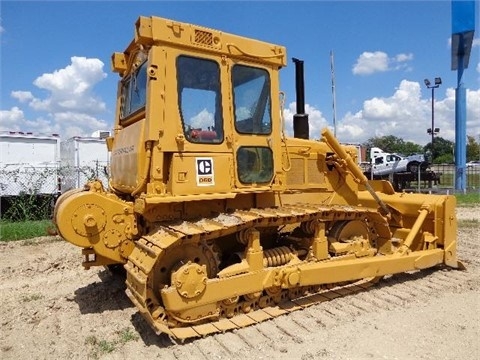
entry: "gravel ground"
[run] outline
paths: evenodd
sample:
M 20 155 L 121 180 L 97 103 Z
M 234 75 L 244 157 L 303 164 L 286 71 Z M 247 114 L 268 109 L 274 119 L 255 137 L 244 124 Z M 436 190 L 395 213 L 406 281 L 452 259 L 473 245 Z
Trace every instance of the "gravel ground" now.
M 82 270 L 80 252 L 76 247 L 52 237 L 0 244 L 0 359 L 125 359 L 129 358 L 194 359 L 457 359 L 480 359 L 480 251 L 478 222 L 465 220 L 479 220 L 480 207 L 458 209 L 458 218 L 464 222 L 459 229 L 459 256 L 467 267 L 466 272 L 447 269 L 431 270 L 391 276 L 370 290 L 323 303 L 246 328 L 191 341 L 181 344 L 174 344 L 165 336 L 156 336 L 137 312 L 124 293 L 124 282 L 102 269 Z

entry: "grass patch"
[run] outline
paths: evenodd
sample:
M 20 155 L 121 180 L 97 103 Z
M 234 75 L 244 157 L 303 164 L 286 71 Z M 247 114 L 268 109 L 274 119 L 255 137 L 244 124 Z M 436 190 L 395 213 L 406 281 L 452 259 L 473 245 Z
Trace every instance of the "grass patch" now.
M 0 223 L 0 241 L 12 241 L 19 240 L 28 239 L 41 236 L 45 236 L 49 235 L 47 230 L 54 227 L 54 226 L 51 220 L 26 221 L 18 222 L 2 221 Z
M 476 187 L 476 188 L 480 187 L 480 173 L 467 173 L 466 176 L 467 187 L 471 188 L 472 187 Z M 441 175 L 441 187 L 454 187 L 455 182 L 455 178 L 454 173 L 445 173 Z
M 464 193 L 466 194 L 459 193 L 455 194 L 455 196 L 457 200 L 457 205 L 464 206 L 471 206 L 480 205 L 480 193 L 478 192 L 473 192 L 471 193 Z
M 25 295 L 22 296 L 21 300 L 24 302 L 29 302 L 38 300 L 43 298 L 43 295 L 36 293 L 33 294 Z
M 85 340 L 85 344 L 90 346 L 91 350 L 90 348 L 89 356 L 93 358 L 93 359 L 97 359 L 101 356 L 112 352 L 115 350 L 115 345 L 116 343 L 112 341 L 103 340 L 99 340 L 95 335 L 89 335 Z
M 138 334 L 134 332 L 129 328 L 124 328 L 118 332 L 119 340 L 119 342 L 123 344 L 126 343 L 130 341 L 135 341 L 139 339 L 139 338 Z
M 117 338 L 113 340 L 100 340 L 94 335 L 88 336 L 85 340 L 85 344 L 90 347 L 90 352 L 89 354 L 92 358 L 97 359 L 103 355 L 113 352 L 117 347 L 118 345 L 122 345 L 130 341 L 135 341 L 139 339 L 139 336 L 129 328 L 125 328 L 121 330 L 116 332 Z
M 101 353 L 104 354 L 109 353 L 115 350 L 115 342 L 111 342 L 106 340 L 102 340 L 98 343 L 98 347 Z

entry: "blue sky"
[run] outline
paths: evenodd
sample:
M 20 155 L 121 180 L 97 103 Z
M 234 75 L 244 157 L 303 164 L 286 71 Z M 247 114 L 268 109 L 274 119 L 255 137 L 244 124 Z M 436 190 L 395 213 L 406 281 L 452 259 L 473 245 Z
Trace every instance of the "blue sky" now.
M 424 145 L 431 140 L 426 130 L 431 126 L 431 91 L 425 87 L 423 79 L 441 77 L 444 83 L 435 92 L 435 126 L 440 128 L 440 136 L 454 141 L 454 90 L 456 86 L 456 71 L 450 71 L 451 1 L 210 1 L 84 1 L 78 2 L 56 1 L 2 1 L 0 6 L 1 68 L 0 130 L 27 131 L 46 133 L 59 133 L 64 137 L 89 135 L 96 129 L 111 129 L 114 115 L 117 75 L 110 72 L 110 55 L 116 51 L 123 51 L 132 38 L 134 23 L 139 15 L 154 15 L 197 24 L 286 46 L 290 65 L 281 72 L 281 88 L 287 95 L 285 114 L 290 120 L 295 108 L 294 69 L 290 59 L 296 57 L 305 60 L 306 101 L 311 123 L 311 136 L 318 139 L 321 127 L 332 126 L 332 107 L 330 51 L 335 55 L 337 135 L 344 142 L 362 142 L 373 136 L 393 135 Z M 480 138 L 480 62 L 479 17 L 477 13 L 476 33 L 469 66 L 464 75 L 464 82 L 467 89 L 467 134 Z M 292 128 L 289 120 L 287 131 Z

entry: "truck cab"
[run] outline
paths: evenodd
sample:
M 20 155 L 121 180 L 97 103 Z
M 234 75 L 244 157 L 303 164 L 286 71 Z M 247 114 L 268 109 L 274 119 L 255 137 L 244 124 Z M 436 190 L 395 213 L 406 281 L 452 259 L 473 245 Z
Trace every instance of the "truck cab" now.
M 420 154 L 413 154 L 408 156 L 392 153 L 388 153 L 377 147 L 372 147 L 370 151 L 371 167 L 374 176 L 381 176 L 396 173 L 409 172 L 417 174 L 420 166 L 421 171 L 425 171 L 429 164 L 425 159 L 424 155 Z
M 380 148 L 374 147 L 370 151 L 370 155 L 373 174 L 376 175 L 384 175 L 392 173 L 407 171 L 408 160 L 401 157 L 395 154 L 383 152 Z

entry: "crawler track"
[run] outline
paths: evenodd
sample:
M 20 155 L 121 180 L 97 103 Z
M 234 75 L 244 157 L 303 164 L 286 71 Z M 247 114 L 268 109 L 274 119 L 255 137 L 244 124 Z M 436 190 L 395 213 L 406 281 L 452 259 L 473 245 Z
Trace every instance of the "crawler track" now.
M 175 358 L 209 359 L 213 347 L 218 358 L 242 359 L 259 353 L 259 349 L 273 358 L 285 359 L 289 357 L 307 359 L 337 357 L 339 353 L 330 353 L 329 344 L 312 346 L 312 341 L 332 341 L 325 340 L 326 334 L 347 323 L 369 318 L 374 322 L 376 314 L 393 313 L 400 310 L 412 312 L 412 309 L 423 307 L 436 297 L 454 291 L 465 291 L 465 289 L 475 287 L 478 291 L 480 280 L 480 272 L 460 271 L 446 268 L 420 271 L 387 277 L 378 282 L 368 284 L 372 286 L 351 287 L 356 290 L 348 294 L 343 292 L 328 301 L 317 302 L 313 304 L 303 304 L 285 309 L 282 316 L 271 318 L 267 321 L 237 330 L 206 337 L 194 341 L 190 340 L 180 346 L 171 348 Z M 301 307 L 303 311 L 293 311 Z M 323 334 L 321 340 L 318 334 Z M 350 335 L 345 334 L 345 340 Z M 332 289 L 331 294 L 337 292 Z
M 127 294 L 142 314 L 158 333 L 166 333 L 176 339 L 184 339 L 229 331 L 245 327 L 265 321 L 296 310 L 354 293 L 361 292 L 373 285 L 379 279 L 365 279 L 354 283 L 318 286 L 302 287 L 282 291 L 273 294 L 266 291 L 251 298 L 243 296 L 230 306 L 222 303 L 217 305 L 221 309 L 218 316 L 191 324 L 177 321 L 176 317 L 163 308 L 154 289 L 168 286 L 169 277 L 158 280 L 159 268 L 168 269 L 173 266 L 170 262 L 171 254 L 176 254 L 176 249 L 192 248 L 203 248 L 198 257 L 208 264 L 209 272 L 216 274 L 215 245 L 210 245 L 212 240 L 253 227 L 260 228 L 300 223 L 318 219 L 322 221 L 333 221 L 367 219 L 370 233 L 376 238 L 390 238 L 390 233 L 385 219 L 376 212 L 368 209 L 343 206 L 327 207 L 329 206 L 307 207 L 302 205 L 270 209 L 252 209 L 248 211 L 237 211 L 227 214 L 222 214 L 207 220 L 203 219 L 196 222 L 166 223 L 158 224 L 150 234 L 139 240 L 126 266 L 127 274 Z

